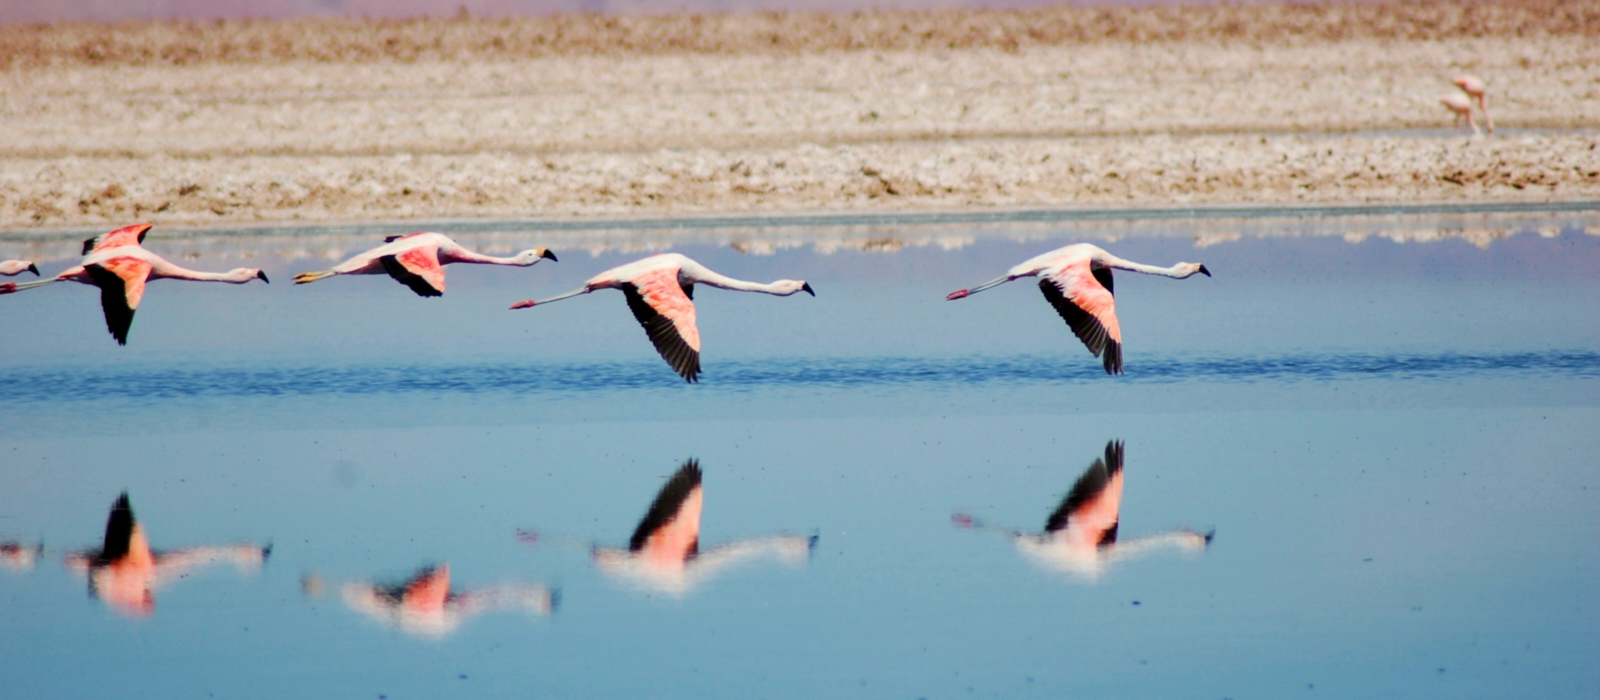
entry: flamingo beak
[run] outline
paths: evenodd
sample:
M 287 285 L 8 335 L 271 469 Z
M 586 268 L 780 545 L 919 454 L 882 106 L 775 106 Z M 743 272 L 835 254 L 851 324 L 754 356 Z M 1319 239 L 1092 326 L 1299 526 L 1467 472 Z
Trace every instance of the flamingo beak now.
M 27 270 L 33 273 L 36 277 L 40 276 L 40 272 L 36 264 L 30 263 Z
M 270 281 L 264 271 L 257 270 L 255 277 L 261 279 L 265 283 L 270 284 Z
M 814 297 L 816 296 L 814 291 L 811 286 L 807 283 L 803 283 L 801 290 L 802 291 L 806 292 Z
M 552 252 L 546 249 L 541 253 L 540 257 L 545 259 L 549 259 L 555 262 L 559 262 L 557 256 Z
M 1199 266 L 1198 272 L 1207 276 L 1208 277 L 1212 276 L 1208 269 L 1207 269 L 1203 264 Z
M 947 295 L 946 300 L 957 300 L 969 296 L 970 292 L 966 288 L 961 290 L 958 290 Z
M 512 310 L 534 307 L 536 304 L 535 300 L 523 300 L 515 303 L 508 308 Z

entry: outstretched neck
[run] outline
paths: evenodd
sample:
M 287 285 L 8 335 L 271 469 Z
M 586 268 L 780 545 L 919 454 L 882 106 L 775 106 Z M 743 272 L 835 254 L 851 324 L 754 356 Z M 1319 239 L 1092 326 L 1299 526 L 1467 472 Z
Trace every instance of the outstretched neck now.
M 455 263 L 486 264 L 520 266 L 529 266 L 538 261 L 526 262 L 516 257 L 501 257 L 481 254 L 464 249 L 448 251 L 448 262 Z M 447 261 L 441 259 L 441 263 Z
M 1183 262 L 1169 267 L 1161 267 L 1128 261 L 1108 254 L 1096 261 L 1105 267 L 1179 279 L 1183 279 L 1195 273 L 1190 270 L 1186 269 Z
M 780 286 L 777 282 L 765 284 L 734 279 L 703 268 L 695 271 L 690 281 L 724 289 L 739 291 L 757 292 L 783 296 L 793 293 L 793 290 Z

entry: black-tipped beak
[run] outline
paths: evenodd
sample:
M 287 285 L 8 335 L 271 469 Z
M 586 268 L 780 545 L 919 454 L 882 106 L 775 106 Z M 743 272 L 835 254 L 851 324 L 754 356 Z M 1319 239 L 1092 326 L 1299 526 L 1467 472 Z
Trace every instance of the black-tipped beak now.
M 555 262 L 559 262 L 557 256 L 552 252 L 547 249 L 541 254 L 540 258 L 549 259 Z
M 1207 276 L 1208 278 L 1212 276 L 1208 269 L 1203 264 L 1199 266 L 1198 272 Z
M 260 279 L 264 282 L 270 284 L 270 281 L 264 271 L 257 271 L 256 277 Z
M 811 286 L 807 283 L 803 283 L 801 290 L 808 293 L 814 297 L 815 293 Z
M 36 277 L 40 276 L 40 272 L 36 264 L 30 263 L 27 270 L 33 273 Z

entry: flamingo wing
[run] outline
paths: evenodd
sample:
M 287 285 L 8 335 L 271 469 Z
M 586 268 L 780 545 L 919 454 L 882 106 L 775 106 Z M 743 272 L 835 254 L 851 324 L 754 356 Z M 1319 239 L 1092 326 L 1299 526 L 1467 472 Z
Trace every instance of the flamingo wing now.
M 153 225 L 146 223 L 132 225 L 114 230 L 84 241 L 81 254 L 87 255 L 93 251 L 124 246 L 136 246 L 141 245 L 147 232 Z
M 132 257 L 116 257 L 85 266 L 84 270 L 101 291 L 101 303 L 108 330 L 120 345 L 125 345 L 134 314 L 140 302 L 152 265 L 147 261 Z
M 696 324 L 695 308 L 685 286 L 680 284 L 676 270 L 670 268 L 647 272 L 620 286 L 626 297 L 630 309 L 663 359 L 688 382 L 697 382 L 700 371 L 699 355 L 700 341 Z
M 402 253 L 380 257 L 380 261 L 386 271 L 392 278 L 408 287 L 417 294 L 424 297 L 441 297 L 446 287 L 444 271 L 438 260 L 435 249 L 414 248 Z
M 1097 358 L 1103 356 L 1103 365 L 1108 374 L 1121 374 L 1123 370 L 1120 329 L 1115 313 L 1111 269 L 1092 270 L 1087 259 L 1065 268 L 1040 280 L 1039 285 L 1044 295 L 1076 335 Z
M 1123 480 L 1124 447 L 1122 442 L 1116 441 L 1107 444 L 1104 457 L 1095 461 L 1081 476 L 1046 523 L 1046 532 L 1058 532 L 1072 528 L 1083 528 L 1096 544 L 1103 545 L 1114 543 L 1117 535 Z
M 662 488 L 632 535 L 629 546 L 629 552 L 651 554 L 666 559 L 685 561 L 698 553 L 700 518 L 700 506 L 703 502 L 702 475 L 697 459 L 688 459 L 674 474 Z
M 420 612 L 433 612 L 442 610 L 450 598 L 450 573 L 448 563 L 435 567 L 425 568 L 405 584 L 400 596 L 402 606 L 407 609 Z
M 424 232 L 415 232 L 417 233 L 391 235 L 384 238 L 384 243 L 391 243 L 395 241 L 420 235 L 423 235 Z

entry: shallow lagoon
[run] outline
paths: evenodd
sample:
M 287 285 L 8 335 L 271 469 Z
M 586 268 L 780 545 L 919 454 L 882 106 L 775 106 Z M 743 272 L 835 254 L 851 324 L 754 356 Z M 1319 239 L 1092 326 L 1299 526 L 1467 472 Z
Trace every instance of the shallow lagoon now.
M 989 278 L 1030 255 L 1084 237 L 1084 229 L 1041 227 L 879 237 L 896 245 L 733 245 L 688 237 L 673 247 L 724 273 L 748 279 L 807 278 L 819 296 L 779 299 L 707 289 L 696 296 L 705 348 L 703 384 L 683 385 L 656 356 L 614 292 L 513 314 L 510 301 L 562 291 L 637 254 L 597 245 L 528 270 L 453 266 L 445 298 L 421 300 L 386 279 L 335 279 L 295 289 L 291 273 L 323 266 L 288 247 L 206 249 L 189 265 L 224 269 L 248 252 L 277 282 L 270 286 L 152 284 L 124 349 L 106 336 L 93 290 L 61 285 L 0 300 L 7 360 L 0 367 L 0 540 L 45 547 L 35 561 L 0 568 L 0 671 L 9 697 L 379 695 L 906 697 L 1011 696 L 1588 696 L 1600 689 L 1600 559 L 1600 239 L 1564 218 L 1490 238 L 1400 242 L 1379 236 L 1209 236 L 1173 223 L 1105 245 L 1130 260 L 1205 262 L 1217 277 L 1176 281 L 1122 273 L 1117 288 L 1128 375 L 1107 378 L 1029 283 L 948 304 L 942 294 Z M 1094 577 L 1037 567 L 1004 535 L 953 526 L 955 512 L 1033 533 L 1111 439 L 1127 444 L 1120 540 L 1185 529 L 1215 534 L 1203 553 L 1166 549 L 1112 563 Z M 705 472 L 701 549 L 772 535 L 817 539 L 807 554 L 756 557 L 669 591 L 598 571 L 589 547 L 623 547 L 668 475 L 692 457 Z M 262 566 L 199 565 L 155 588 L 153 613 L 131 616 L 62 565 L 64 555 L 98 547 L 111 503 L 124 491 L 156 551 L 241 543 L 272 546 Z M 556 590 L 553 611 L 513 603 L 471 610 L 427 629 L 353 608 L 348 585 L 399 585 L 425 566 L 449 563 L 452 591 Z

